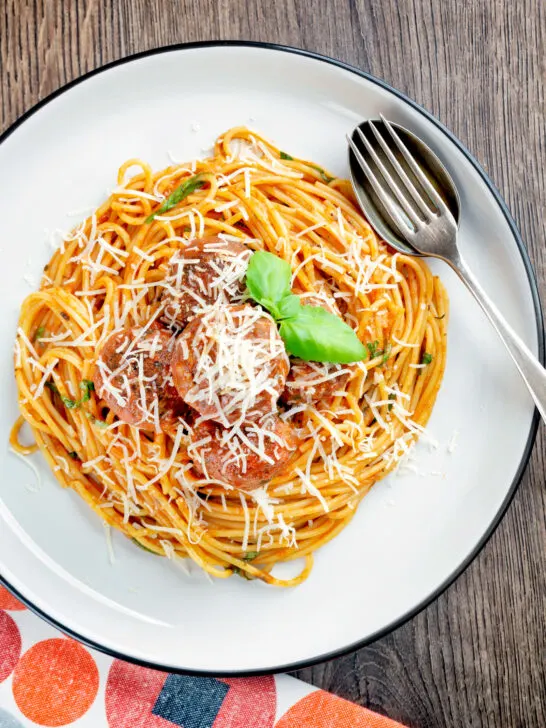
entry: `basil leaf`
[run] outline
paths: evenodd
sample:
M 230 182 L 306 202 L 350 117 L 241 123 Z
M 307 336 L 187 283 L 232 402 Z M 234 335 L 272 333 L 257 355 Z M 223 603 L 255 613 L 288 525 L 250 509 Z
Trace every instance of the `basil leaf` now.
M 56 384 L 51 380 L 49 380 L 45 382 L 45 386 L 49 389 L 55 394 L 59 394 L 59 391 Z
M 249 561 L 253 560 L 258 557 L 259 553 L 260 552 L 254 551 L 249 551 L 248 553 L 247 551 L 243 557 L 244 562 L 245 561 Z
M 293 159 L 293 157 L 286 153 L 282 151 L 280 153 L 280 158 L 281 160 L 285 160 L 292 161 Z
M 382 359 L 380 365 L 381 366 L 382 366 L 386 363 L 389 358 L 392 349 L 392 345 L 389 341 L 385 347 L 382 353 Z
M 293 294 L 289 294 L 283 298 L 277 306 L 278 312 L 278 319 L 284 319 L 296 317 L 298 315 L 301 308 L 301 302 L 299 296 Z
M 68 409 L 73 409 L 77 407 L 79 403 L 65 396 L 61 396 L 62 401 Z
M 45 326 L 41 326 L 37 328 L 33 338 L 34 341 L 38 341 L 44 336 L 45 332 Z
M 246 284 L 252 298 L 269 311 L 280 325 L 279 332 L 284 341 L 288 353 L 305 360 L 336 363 L 349 363 L 365 359 L 366 347 L 361 343 L 353 330 L 339 317 L 320 307 L 302 306 L 299 297 L 291 293 L 291 268 L 288 262 L 269 252 L 259 251 L 253 254 L 249 263 L 246 276 Z
M 428 365 L 432 362 L 433 358 L 433 357 L 430 353 L 426 352 L 424 352 L 422 358 L 421 363 L 427 365 Z
M 257 251 L 251 256 L 246 275 L 246 284 L 253 299 L 272 313 L 275 318 L 279 317 L 278 304 L 286 297 L 290 295 L 291 277 L 291 268 L 289 263 L 275 255 L 265 251 Z
M 342 319 L 320 307 L 303 306 L 295 318 L 281 322 L 279 332 L 284 341 L 288 353 L 305 360 L 336 363 L 350 363 L 364 359 L 366 355 L 366 349 L 354 332 Z
M 156 216 L 168 211 L 174 207 L 184 199 L 196 190 L 204 186 L 205 182 L 201 177 L 201 175 L 196 175 L 181 183 L 163 202 L 157 210 L 146 218 L 145 223 L 151 223 Z
M 391 403 L 388 404 L 388 411 L 391 411 L 393 408 L 394 402 L 392 401 L 396 399 L 396 395 L 394 393 L 390 393 L 388 396 L 388 400 L 391 400 Z

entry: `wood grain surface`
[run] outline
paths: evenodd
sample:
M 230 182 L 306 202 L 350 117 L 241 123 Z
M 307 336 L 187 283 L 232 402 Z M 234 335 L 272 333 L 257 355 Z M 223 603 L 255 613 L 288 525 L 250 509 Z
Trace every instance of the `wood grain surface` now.
M 135 52 L 184 41 L 235 39 L 281 42 L 331 55 L 375 74 L 415 99 L 448 126 L 477 157 L 508 203 L 531 254 L 543 298 L 546 292 L 545 71 L 546 4 L 539 0 L 237 0 L 0 0 L 0 132 L 33 104 L 68 81 L 107 62 Z M 297 673 L 299 677 L 418 728 L 442 726 L 504 728 L 546 727 L 546 442 L 541 431 L 528 472 L 500 527 L 467 571 L 437 601 L 394 633 L 351 655 Z

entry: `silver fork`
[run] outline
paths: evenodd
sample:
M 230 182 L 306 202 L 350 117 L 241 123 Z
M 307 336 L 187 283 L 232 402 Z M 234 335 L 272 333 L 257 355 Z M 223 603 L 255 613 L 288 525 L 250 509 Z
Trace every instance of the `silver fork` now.
M 508 323 L 483 289 L 462 258 L 457 245 L 458 221 L 445 199 L 459 199 L 454 184 L 440 161 L 424 143 L 399 126 L 396 130 L 389 121 L 381 116 L 381 133 L 376 123 L 369 121 L 365 123 L 372 133 L 369 139 L 358 126 L 353 137 L 347 137 L 352 153 L 350 161 L 364 177 L 383 209 L 379 211 L 372 198 L 355 182 L 357 175 L 352 174 L 356 196 L 371 223 L 390 245 L 405 254 L 418 254 L 438 258 L 451 266 L 474 296 L 490 320 L 513 359 L 529 390 L 542 417 L 546 422 L 546 370 Z M 432 183 L 408 148 L 399 131 L 422 153 L 422 158 L 434 161 L 429 170 L 443 170 L 443 174 L 435 176 L 436 187 Z M 388 232 L 393 226 L 399 234 Z M 437 188 L 443 191 L 445 195 L 440 195 Z M 451 183 L 452 189 L 446 188 Z

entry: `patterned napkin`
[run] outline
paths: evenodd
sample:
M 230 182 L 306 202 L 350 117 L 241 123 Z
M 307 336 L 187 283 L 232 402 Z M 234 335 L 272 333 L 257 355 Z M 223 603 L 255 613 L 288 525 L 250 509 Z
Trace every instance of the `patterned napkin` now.
M 29 728 L 33 726 L 75 726 L 79 728 L 389 728 L 404 728 L 398 723 L 286 675 L 249 678 L 218 679 L 168 674 L 113 659 L 85 647 L 60 633 L 30 612 L 0 585 L 0 728 Z

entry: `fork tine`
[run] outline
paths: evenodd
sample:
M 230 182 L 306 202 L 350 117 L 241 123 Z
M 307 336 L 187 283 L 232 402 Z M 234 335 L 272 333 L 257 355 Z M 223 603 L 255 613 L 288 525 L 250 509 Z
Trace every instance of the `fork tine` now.
M 374 149 L 363 133 L 360 127 L 356 127 L 357 134 L 368 153 L 372 158 L 390 190 L 400 205 L 404 210 L 410 219 L 413 225 L 418 226 L 419 218 L 415 210 L 411 205 L 401 189 L 379 157 Z
M 381 147 L 395 170 L 399 175 L 409 194 L 412 199 L 419 208 L 429 219 L 432 211 L 400 163 L 372 121 L 370 121 L 369 125 L 375 137 Z
M 380 118 L 388 131 L 403 157 L 431 199 L 435 204 L 440 212 L 443 214 L 449 213 L 447 206 L 442 198 L 431 183 L 411 154 L 404 143 L 390 123 L 381 113 Z
M 391 216 L 402 231 L 406 234 L 413 234 L 416 230 L 409 226 L 407 220 L 403 219 L 397 207 L 392 202 L 375 176 L 359 149 L 348 134 L 346 137 L 350 147 L 355 156 L 362 171 L 364 173 L 386 210 Z

